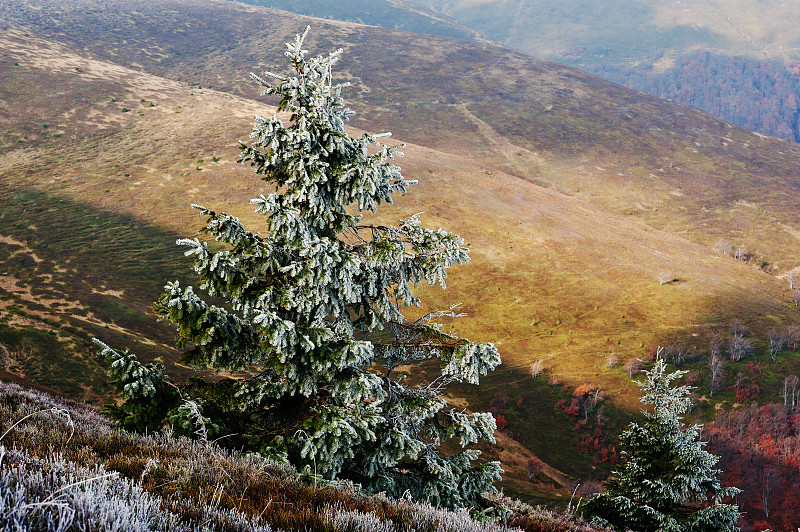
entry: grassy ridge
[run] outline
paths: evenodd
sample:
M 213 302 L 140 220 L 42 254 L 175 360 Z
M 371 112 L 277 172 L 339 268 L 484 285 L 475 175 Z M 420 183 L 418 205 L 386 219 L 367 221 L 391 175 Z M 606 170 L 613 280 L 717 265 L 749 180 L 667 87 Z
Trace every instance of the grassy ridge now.
M 247 0 L 247 4 L 293 12 L 318 18 L 332 19 L 397 29 L 417 33 L 438 35 L 451 38 L 480 41 L 487 41 L 488 37 L 470 27 L 459 23 L 432 10 L 423 8 L 419 3 L 401 1 L 371 0 L 356 0 L 333 2 L 320 2 L 313 0 Z
M 796 167 L 800 154 L 798 145 L 758 136 L 728 125 L 694 109 L 630 91 L 573 70 L 491 46 L 403 32 L 314 19 L 226 2 L 210 2 L 202 9 L 181 0 L 172 0 L 168 10 L 155 10 L 149 3 L 126 2 L 103 8 L 91 0 L 60 7 L 44 0 L 25 0 L 30 7 L 22 16 L 13 5 L 1 6 L 6 23 L 28 24 L 68 45 L 87 50 L 103 58 L 189 83 L 256 97 L 256 90 L 247 79 L 248 72 L 284 69 L 283 46 L 305 24 L 313 21 L 315 29 L 307 44 L 313 51 L 345 47 L 344 60 L 338 65 L 341 78 L 354 82 L 346 97 L 359 113 L 354 124 L 375 131 L 389 130 L 402 140 L 457 154 L 468 153 L 477 163 L 564 192 L 618 213 L 635 216 L 649 224 L 711 247 L 722 236 L 744 245 L 782 272 L 800 264 L 798 241 L 800 215 L 791 200 L 797 194 Z M 66 33 L 52 21 L 59 20 L 74 30 Z M 102 29 L 115 28 L 113 36 Z
M 552 410 L 564 390 L 541 388 L 526 375 L 536 359 L 570 388 L 585 383 L 608 393 L 610 407 L 637 409 L 636 390 L 621 367 L 606 368 L 607 356 L 640 357 L 660 342 L 687 341 L 700 350 L 713 332 L 726 330 L 733 317 L 745 319 L 762 342 L 768 328 L 790 324 L 797 316 L 783 280 L 709 248 L 721 235 L 749 245 L 782 272 L 799 258 L 792 233 L 798 215 L 788 201 L 765 213 L 767 198 L 793 195 L 796 147 L 733 128 L 691 109 L 633 93 L 565 68 L 488 47 L 434 38 L 410 40 L 406 33 L 317 21 L 308 47 L 317 52 L 344 45 L 343 75 L 356 83 L 349 93 L 371 130 L 393 129 L 402 140 L 415 140 L 400 163 L 408 177 L 421 180 L 394 206 L 381 211 L 379 220 L 390 222 L 423 211 L 423 223 L 462 233 L 474 251 L 472 263 L 451 273 L 448 292 L 425 290 L 426 311 L 461 301 L 470 317 L 445 326 L 473 339 L 498 343 L 507 368 L 478 392 L 464 391 L 474 409 L 486 410 L 500 389 L 509 385 L 524 403 Z M 10 193 L 39 194 L 46 213 L 63 198 L 77 217 L 52 211 L 53 228 L 61 215 L 73 223 L 140 254 L 154 244 L 161 266 L 152 270 L 134 260 L 106 266 L 108 255 L 91 237 L 63 237 L 86 248 L 59 268 L 86 269 L 100 294 L 84 294 L 105 317 L 95 323 L 106 342 L 150 356 L 172 356 L 165 346 L 144 344 L 144 336 L 168 343 L 170 332 L 146 327 L 147 308 L 165 279 L 185 272 L 181 257 L 166 259 L 174 235 L 191 236 L 202 221 L 187 205 L 195 202 L 242 217 L 249 229 L 262 228 L 246 200 L 264 190 L 249 170 L 235 165 L 237 139 L 246 137 L 253 114 L 271 115 L 271 107 L 207 88 L 255 92 L 244 73 L 279 64 L 282 44 L 306 22 L 281 13 L 223 2 L 172 2 L 168 11 L 149 3 L 102 4 L 87 1 L 70 6 L 30 1 L 20 6 L 41 7 L 19 13 L 16 3 L 1 4 L 3 25 L 19 24 L 1 36 L 3 97 L 14 104 L 3 109 L 11 124 L 0 152 L 0 174 Z M 566 451 L 573 422 L 561 414 L 539 417 L 538 409 L 522 407 L 509 414 L 511 430 L 525 433 L 526 444 L 572 474 L 589 475 L 590 458 L 575 458 Z M 9 257 L 39 256 L 22 233 L 7 233 Z M 55 129 L 63 133 L 32 135 L 28 108 L 40 113 L 36 131 Z M 79 292 L 61 314 L 87 312 Z M 103 60 L 110 59 L 183 80 L 170 80 Z M 104 225 L 107 216 L 134 227 L 134 232 Z M 61 319 L 36 306 L 38 324 Z M 25 33 L 25 24 L 42 24 L 38 32 L 54 41 Z M 678 282 L 659 286 L 660 272 L 671 272 Z M 537 433 L 558 433 L 558 450 Z M 37 221 L 26 221 L 17 231 L 34 231 Z M 68 88 L 65 99 L 54 98 L 60 85 Z M 30 280 L 40 291 L 44 276 Z M 64 25 L 57 30 L 47 15 Z

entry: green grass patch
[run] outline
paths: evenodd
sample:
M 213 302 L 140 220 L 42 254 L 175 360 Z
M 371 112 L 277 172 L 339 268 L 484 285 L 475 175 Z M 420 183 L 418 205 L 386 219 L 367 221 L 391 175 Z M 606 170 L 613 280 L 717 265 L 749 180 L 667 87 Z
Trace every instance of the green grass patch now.
M 80 359 L 70 344 L 59 340 L 57 332 L 29 327 L 20 328 L 0 323 L 0 345 L 5 356 L 7 369 L 15 373 L 20 373 L 24 378 L 57 391 L 67 396 L 75 398 L 85 398 L 86 394 L 83 386 L 90 386 L 102 393 L 110 393 L 110 388 L 105 382 L 104 370 L 91 360 Z
M 31 322 L 53 327 L 72 342 L 63 341 L 49 333 L 5 324 L 5 335 L 0 342 L 9 346 L 29 345 L 35 354 L 26 358 L 20 369 L 31 381 L 47 386 L 73 397 L 85 398 L 87 388 L 93 396 L 111 393 L 105 385 L 104 369 L 90 355 L 95 350 L 88 344 L 92 336 L 99 336 L 116 347 L 133 349 L 146 360 L 165 355 L 164 349 L 136 342 L 137 337 L 153 339 L 171 345 L 174 335 L 173 327 L 158 322 L 150 309 L 166 282 L 177 279 L 185 283 L 192 264 L 175 244 L 176 236 L 154 225 L 120 214 L 87 206 L 73 200 L 30 189 L 16 190 L 0 185 L 0 220 L 13 221 L 4 225 L 2 233 L 28 247 L 0 243 L 1 272 L 14 278 L 18 287 L 28 287 L 34 296 L 54 301 L 45 305 L 22 299 L 13 291 L 2 294 L 18 304 L 10 309 L 15 315 L 26 316 Z M 130 332 L 126 335 L 114 327 L 120 327 Z M 106 329 L 102 323 L 114 326 Z

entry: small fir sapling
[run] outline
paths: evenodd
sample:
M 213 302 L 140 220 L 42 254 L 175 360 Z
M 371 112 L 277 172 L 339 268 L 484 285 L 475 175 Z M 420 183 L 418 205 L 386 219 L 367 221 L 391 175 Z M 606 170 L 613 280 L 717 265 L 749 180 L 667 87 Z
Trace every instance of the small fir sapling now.
M 480 452 L 468 446 L 481 441 L 494 442 L 495 421 L 491 413 L 471 413 L 450 408 L 441 396 L 448 382 L 475 383 L 501 362 L 493 344 L 476 344 L 443 332 L 435 319 L 457 315 L 455 306 L 409 322 L 403 309 L 421 305 L 412 289 L 422 282 L 444 287 L 447 267 L 469 261 L 469 251 L 459 235 L 423 227 L 419 215 L 410 216 L 397 227 L 363 223 L 362 212 L 373 211 L 412 184 L 392 162 L 399 150 L 378 141 L 389 134 L 350 137 L 343 126 L 353 112 L 343 107 L 342 86 L 333 84 L 331 71 L 342 50 L 308 59 L 302 45 L 308 30 L 286 46 L 294 75 L 251 76 L 265 88 L 263 94 L 279 96 L 278 112 L 288 113 L 288 121 L 257 117 L 250 143 L 240 143 L 242 163 L 249 163 L 269 187 L 250 202 L 265 219 L 258 231 L 247 230 L 236 217 L 194 205 L 208 220 L 203 232 L 223 245 L 223 250 L 195 238 L 178 240 L 195 259 L 194 268 L 201 278 L 200 290 L 170 282 L 155 307 L 158 314 L 178 326 L 178 347 L 187 349 L 182 360 L 197 367 L 224 371 L 236 377 L 212 381 L 197 379 L 178 390 L 158 368 L 134 363 L 131 355 L 104 347 L 104 353 L 113 359 L 112 372 L 126 402 L 115 411 L 127 427 L 158 429 L 162 423 L 181 415 L 205 436 L 206 425 L 230 436 L 227 441 L 273 457 L 282 456 L 315 478 L 348 478 L 368 491 L 415 498 L 450 508 L 486 506 L 483 496 L 502 473 L 499 462 L 476 463 Z M 429 382 L 403 383 L 398 367 L 438 361 L 440 375 Z M 148 401 L 158 405 L 150 415 L 142 413 Z M 445 450 L 440 446 L 447 441 L 456 441 Z
M 671 382 L 685 375 L 685 370 L 668 373 L 664 359 L 658 359 L 653 369 L 645 372 L 645 380 L 637 383 L 644 392 L 641 402 L 654 406 L 651 411 L 643 411 L 644 424 L 634 423 L 619 437 L 624 463 L 605 484 L 607 491 L 580 504 L 580 513 L 594 523 L 618 531 L 650 532 L 655 530 L 677 532 L 734 532 L 740 513 L 736 505 L 723 504 L 721 499 L 733 496 L 740 492 L 738 488 L 723 487 L 718 478 L 721 471 L 713 468 L 720 459 L 704 449 L 705 442 L 700 441 L 700 425 L 685 425 L 683 419 L 691 404 L 689 386 L 672 386 Z

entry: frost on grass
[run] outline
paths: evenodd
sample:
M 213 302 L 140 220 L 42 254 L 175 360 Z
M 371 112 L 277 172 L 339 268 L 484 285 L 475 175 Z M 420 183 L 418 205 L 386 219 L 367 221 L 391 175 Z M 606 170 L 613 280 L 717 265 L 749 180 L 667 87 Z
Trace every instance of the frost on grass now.
M 88 405 L 63 400 L 0 381 L 0 446 L 0 530 L 19 531 L 135 531 L 143 530 L 274 531 L 315 530 L 359 532 L 502 532 L 510 530 L 565 532 L 589 532 L 596 529 L 562 514 L 538 508 L 532 508 L 507 499 L 495 501 L 514 512 L 506 523 L 475 520 L 469 512 L 440 510 L 424 503 L 389 499 L 385 495 L 365 496 L 352 484 L 336 484 L 315 479 L 309 483 L 289 465 L 219 447 L 216 443 L 171 436 L 168 432 L 143 436 L 122 431 Z

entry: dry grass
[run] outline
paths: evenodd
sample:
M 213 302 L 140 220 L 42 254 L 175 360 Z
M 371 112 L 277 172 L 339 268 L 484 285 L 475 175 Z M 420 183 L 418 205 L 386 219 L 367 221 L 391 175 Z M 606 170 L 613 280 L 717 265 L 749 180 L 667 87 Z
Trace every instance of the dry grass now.
M 421 179 L 421 184 L 379 216 L 391 222 L 412 212 L 424 211 L 426 224 L 458 230 L 472 246 L 474 259 L 469 266 L 453 271 L 449 292 L 431 291 L 427 296 L 431 306 L 442 306 L 448 301 L 463 301 L 470 318 L 453 325 L 463 335 L 498 343 L 507 363 L 522 366 L 544 357 L 549 367 L 575 385 L 587 381 L 612 391 L 628 385 L 622 371 L 608 371 L 603 364 L 611 349 L 627 359 L 660 342 L 665 336 L 691 334 L 741 312 L 780 316 L 791 311 L 783 302 L 782 284 L 754 268 L 713 253 L 710 249 L 568 196 L 542 188 L 508 174 L 482 167 L 468 158 L 410 145 L 402 162 L 407 175 Z M 201 221 L 183 203 L 196 202 L 234 213 L 257 224 L 246 200 L 263 188 L 246 169 L 235 165 L 234 141 L 248 131 L 248 115 L 270 111 L 256 104 L 211 91 L 195 92 L 177 83 L 153 80 L 150 75 L 86 65 L 77 76 L 89 76 L 82 86 L 96 90 L 102 73 L 115 73 L 104 81 L 106 94 L 118 94 L 118 104 L 135 100 L 139 93 L 122 98 L 122 87 L 161 86 L 158 99 L 150 97 L 158 109 L 102 136 L 91 134 L 86 122 L 74 118 L 68 125 L 75 130 L 76 141 L 43 144 L 8 153 L 0 162 L 5 180 L 10 186 L 51 188 L 53 160 L 71 159 L 59 168 L 60 194 L 80 198 L 94 208 L 107 208 L 163 225 L 178 234 Z M 48 70 L 51 77 L 73 75 L 70 67 L 80 59 L 63 49 L 50 47 L 47 53 L 56 54 L 63 71 Z M 653 281 L 661 270 L 671 270 L 684 281 L 659 289 Z M 8 46 L 20 58 L 25 45 L 35 51 L 45 43 L 19 40 Z M 28 65 L 31 79 L 45 72 Z M 228 120 L 231 106 L 238 109 L 235 122 Z M 123 171 L 131 175 L 109 179 L 109 174 Z M 212 153 L 221 160 L 210 163 Z
M 136 436 L 114 428 L 92 408 L 0 382 L 0 476 L 3 480 L 0 495 L 5 503 L 0 513 L 0 526 L 9 526 L 15 522 L 27 527 L 37 523 L 41 530 L 80 530 L 80 526 L 108 530 L 209 530 L 244 531 L 409 532 L 503 532 L 510 529 L 502 524 L 474 521 L 467 512 L 446 512 L 423 504 L 389 500 L 383 496 L 365 497 L 353 486 L 328 483 L 319 486 L 298 480 L 298 475 L 290 466 L 266 460 L 255 454 L 244 455 L 224 450 L 214 444 L 164 436 Z M 510 500 L 513 525 L 526 531 L 589 532 L 596 529 L 561 514 L 526 506 Z
M 570 387 L 586 383 L 608 392 L 609 403 L 629 410 L 638 408 L 638 393 L 623 367 L 606 367 L 610 353 L 623 362 L 657 345 L 680 340 L 702 346 L 713 331 L 724 330 L 735 316 L 747 321 L 756 336 L 793 320 L 796 310 L 782 281 L 758 268 L 715 253 L 710 246 L 723 237 L 762 256 L 780 272 L 800 263 L 797 241 L 800 215 L 794 205 L 799 147 L 726 126 L 708 115 L 616 87 L 571 70 L 489 47 L 423 36 L 410 43 L 405 33 L 316 20 L 309 46 L 316 52 L 345 45 L 342 75 L 356 84 L 347 94 L 361 114 L 356 125 L 395 132 L 398 139 L 411 142 L 401 163 L 407 176 L 421 181 L 392 207 L 381 210 L 379 220 L 392 222 L 422 210 L 424 224 L 461 233 L 471 245 L 473 262 L 451 273 L 448 291 L 424 290 L 426 310 L 461 301 L 470 317 L 445 326 L 473 339 L 498 343 L 508 371 L 527 371 L 540 358 L 550 374 Z M 203 222 L 187 206 L 194 202 L 241 216 L 249 227 L 260 228 L 246 201 L 264 189 L 248 169 L 236 165 L 236 140 L 247 136 L 252 114 L 270 115 L 270 107 L 232 94 L 256 94 L 245 73 L 283 64 L 282 43 L 305 24 L 300 18 L 228 2 L 165 2 L 76 0 L 67 4 L 28 0 L 0 5 L 0 116 L 0 207 L 5 218 L 0 245 L 4 260 L 0 334 L 17 345 L 50 327 L 65 360 L 9 368 L 21 377 L 41 383 L 45 375 L 68 376 L 45 384 L 66 393 L 97 398 L 105 394 L 100 366 L 88 354 L 86 339 L 96 334 L 115 346 L 128 346 L 147 359 L 174 360 L 170 329 L 155 323 L 148 309 L 166 280 L 187 274 L 186 262 L 172 243 L 177 236 L 191 236 Z M 670 271 L 681 281 L 658 287 L 660 271 Z M 486 396 L 473 394 L 471 407 L 486 410 Z M 489 380 L 488 397 L 505 383 Z

